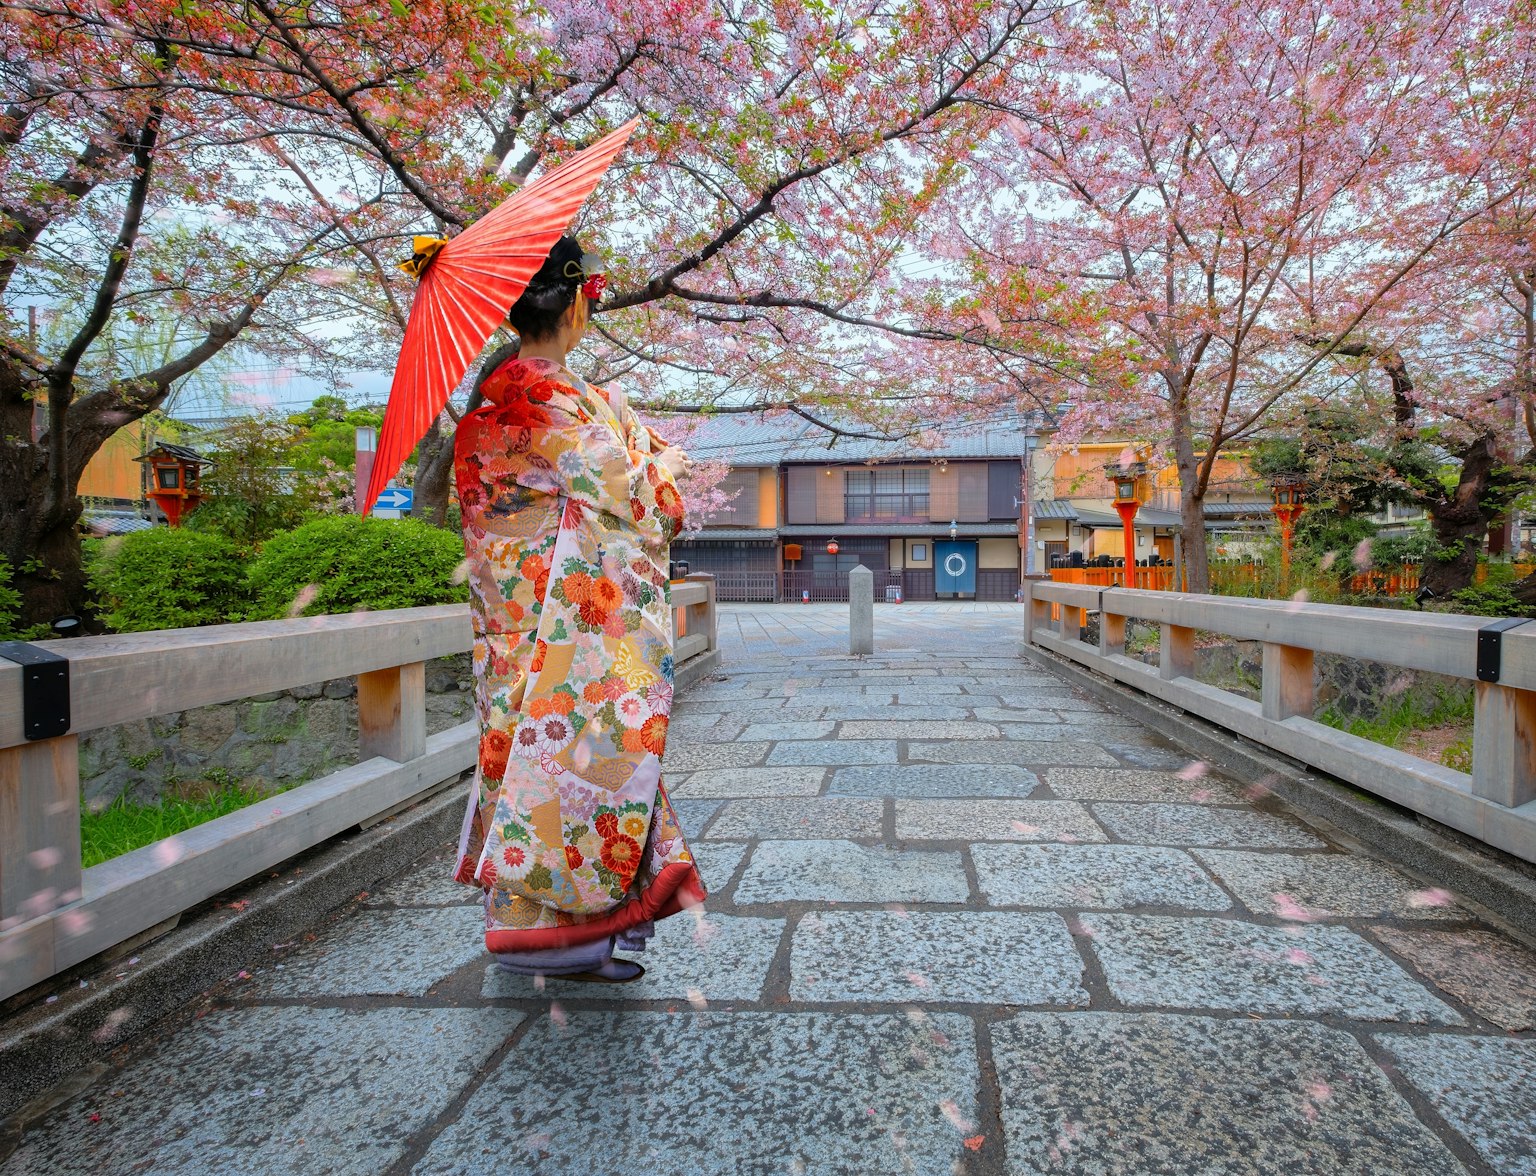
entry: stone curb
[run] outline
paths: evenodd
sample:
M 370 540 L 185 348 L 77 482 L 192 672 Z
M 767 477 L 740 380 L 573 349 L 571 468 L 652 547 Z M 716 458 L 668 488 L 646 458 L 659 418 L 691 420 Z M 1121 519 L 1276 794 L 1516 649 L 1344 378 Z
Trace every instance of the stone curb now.
M 1453 832 L 1425 822 L 1407 810 L 1311 770 L 1170 705 L 1148 697 L 1045 650 L 1025 646 L 1024 655 L 1177 742 L 1195 754 L 1252 781 L 1261 781 L 1277 796 L 1334 825 L 1391 861 L 1424 875 L 1480 905 L 1525 939 L 1536 943 L 1536 880 L 1520 865 L 1508 864 L 1496 850 L 1471 844 Z
M 456 835 L 462 820 L 466 776 L 423 801 L 365 831 L 350 831 L 286 862 L 259 880 L 249 881 L 184 914 L 175 930 L 137 951 L 138 964 L 128 967 L 125 959 L 89 962 L 50 981 L 60 992 L 56 1003 L 35 1002 L 0 1022 L 0 1122 L 8 1135 L 44 1109 L 48 1092 L 63 1081 L 100 1066 L 114 1050 L 168 1014 L 182 1008 L 254 958 L 270 953 L 271 945 L 306 931 L 318 918 L 380 880 L 397 874 L 422 855 Z M 229 902 L 242 899 L 247 905 L 231 911 Z
M 721 651 L 718 649 L 694 656 L 677 668 L 674 678 L 674 691 L 680 692 L 718 671 L 722 661 Z

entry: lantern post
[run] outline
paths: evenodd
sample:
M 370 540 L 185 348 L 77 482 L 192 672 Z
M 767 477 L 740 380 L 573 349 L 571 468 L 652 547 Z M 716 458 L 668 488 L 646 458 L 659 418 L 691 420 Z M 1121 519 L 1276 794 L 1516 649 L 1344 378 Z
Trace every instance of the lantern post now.
M 1129 464 L 1111 464 L 1104 467 L 1105 476 L 1113 483 L 1115 491 L 1114 507 L 1122 522 L 1125 554 L 1125 572 L 1124 583 L 1126 587 L 1135 587 L 1136 550 L 1134 531 L 1134 520 L 1140 505 L 1139 489 L 1141 478 L 1147 470 L 1146 463 L 1137 461 Z
M 1272 486 L 1273 509 L 1280 527 L 1282 544 L 1281 551 L 1282 577 L 1287 591 L 1289 590 L 1291 561 L 1295 521 L 1306 510 L 1304 502 L 1305 482 L 1297 475 L 1287 475 L 1276 479 Z

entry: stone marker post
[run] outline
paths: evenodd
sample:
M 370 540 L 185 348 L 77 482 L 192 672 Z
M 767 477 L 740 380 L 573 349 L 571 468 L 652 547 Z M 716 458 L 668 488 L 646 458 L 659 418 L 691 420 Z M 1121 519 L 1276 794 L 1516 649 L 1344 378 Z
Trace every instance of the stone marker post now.
M 873 654 L 873 576 L 870 569 L 861 565 L 851 570 L 849 574 L 850 608 L 850 654 Z

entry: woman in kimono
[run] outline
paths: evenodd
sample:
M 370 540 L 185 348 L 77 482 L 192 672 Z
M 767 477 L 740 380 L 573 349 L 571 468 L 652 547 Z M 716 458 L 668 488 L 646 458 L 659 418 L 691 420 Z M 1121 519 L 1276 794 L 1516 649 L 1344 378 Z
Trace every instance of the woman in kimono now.
M 587 385 L 564 365 L 588 324 L 589 300 L 601 296 L 602 278 L 574 237 L 562 237 L 507 316 L 520 338 L 520 353 L 495 365 L 481 381 L 484 405 L 463 418 L 456 433 L 456 476 L 470 576 L 477 709 L 482 732 L 476 778 L 463 828 L 455 877 L 484 889 L 487 948 L 507 970 L 616 983 L 639 978 L 644 968 L 613 956 L 614 948 L 641 950 L 655 920 L 702 901 L 705 892 L 659 776 L 673 693 L 667 558 L 684 513 L 675 480 L 691 463 L 638 422 L 620 394 Z

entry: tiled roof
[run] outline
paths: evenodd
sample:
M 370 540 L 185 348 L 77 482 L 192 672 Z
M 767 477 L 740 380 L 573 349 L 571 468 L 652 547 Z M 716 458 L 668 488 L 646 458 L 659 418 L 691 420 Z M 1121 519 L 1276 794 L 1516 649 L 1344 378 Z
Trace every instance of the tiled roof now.
M 778 533 L 774 528 L 709 527 L 707 523 L 703 531 L 683 533 L 676 542 L 685 543 L 698 541 L 757 540 L 768 542 L 776 541 Z
M 1033 518 L 1037 520 L 1074 520 L 1078 517 L 1076 509 L 1069 501 L 1057 499 L 1034 500 L 1031 504 L 1031 513 Z
M 898 437 L 891 440 L 837 437 L 792 412 L 781 411 L 763 414 L 718 414 L 695 423 L 684 444 L 693 456 L 725 461 L 732 466 L 771 466 L 786 463 L 846 463 L 925 460 L 941 458 L 1020 459 L 1025 452 L 1028 420 L 1022 416 L 967 424 L 946 423 L 931 430 L 935 444 L 923 448 L 916 437 Z M 861 431 L 876 431 L 852 422 L 838 422 L 845 427 Z M 668 432 L 664 422 L 659 431 Z
M 1261 501 L 1249 502 L 1207 502 L 1204 506 L 1205 517 L 1212 518 L 1260 517 L 1273 514 L 1272 503 Z
M 874 536 L 948 538 L 948 523 L 919 523 L 915 524 L 847 524 L 789 525 L 782 528 L 780 533 L 791 540 L 797 537 L 870 537 Z M 957 523 L 957 534 L 964 538 L 987 537 L 1017 537 L 1018 525 L 1012 522 L 989 522 L 985 523 Z

